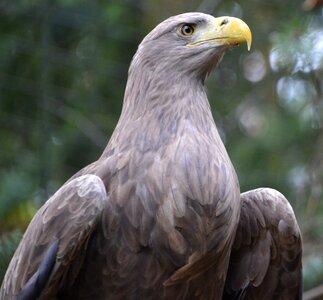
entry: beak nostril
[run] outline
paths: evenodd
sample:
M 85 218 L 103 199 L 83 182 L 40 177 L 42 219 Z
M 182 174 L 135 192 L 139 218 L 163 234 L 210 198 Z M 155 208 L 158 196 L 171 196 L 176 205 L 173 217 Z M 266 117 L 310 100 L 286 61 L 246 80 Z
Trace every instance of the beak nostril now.
M 221 23 L 220 26 L 226 25 L 229 21 L 228 19 L 224 19 Z

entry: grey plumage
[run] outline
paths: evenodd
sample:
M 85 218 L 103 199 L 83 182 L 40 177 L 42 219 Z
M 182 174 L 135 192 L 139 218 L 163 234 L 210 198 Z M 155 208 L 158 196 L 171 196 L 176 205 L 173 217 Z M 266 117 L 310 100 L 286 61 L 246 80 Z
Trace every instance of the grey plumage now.
M 211 16 L 199 13 L 189 13 L 170 18 L 159 25 L 142 41 L 131 63 L 121 116 L 108 145 L 99 159 L 76 174 L 38 211 L 27 230 L 10 264 L 0 292 L 1 299 L 13 299 L 30 285 L 42 262 L 51 260 L 46 253 L 54 241 L 58 240 L 58 251 L 52 254 L 55 258 L 54 267 L 45 269 L 51 271 L 45 287 L 39 291 L 41 299 L 209 299 L 233 298 L 240 294 L 247 299 L 258 299 L 264 288 L 275 299 L 299 299 L 301 289 L 301 236 L 292 208 L 281 194 L 270 189 L 256 190 L 240 196 L 238 179 L 216 128 L 203 85 L 208 75 L 220 62 L 227 49 L 244 41 L 251 42 L 251 35 L 247 25 L 240 20 L 226 17 L 216 19 Z M 182 30 L 186 23 L 194 32 L 188 35 Z

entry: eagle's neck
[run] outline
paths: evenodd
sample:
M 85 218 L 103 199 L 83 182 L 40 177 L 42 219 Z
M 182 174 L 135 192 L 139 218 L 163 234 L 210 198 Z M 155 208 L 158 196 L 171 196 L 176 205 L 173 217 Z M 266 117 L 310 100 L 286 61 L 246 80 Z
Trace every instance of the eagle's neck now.
M 121 116 L 105 152 L 106 154 L 112 149 L 118 148 L 119 152 L 131 147 L 138 147 L 143 151 L 151 149 L 156 150 L 161 146 L 169 143 L 181 134 L 183 134 L 183 128 L 184 124 L 193 133 L 217 134 L 209 103 L 205 91 L 203 80 L 179 73 L 169 72 L 164 68 L 145 66 L 141 67 L 136 66 L 130 68 Z

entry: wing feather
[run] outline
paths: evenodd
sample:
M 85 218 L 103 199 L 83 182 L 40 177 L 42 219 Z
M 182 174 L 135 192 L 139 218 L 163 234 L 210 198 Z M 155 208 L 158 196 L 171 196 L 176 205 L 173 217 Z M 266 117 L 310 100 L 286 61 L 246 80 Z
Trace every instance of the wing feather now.
M 241 194 L 241 214 L 234 245 L 232 250 L 224 294 L 224 299 L 301 299 L 302 285 L 302 265 L 301 261 L 302 251 L 302 247 L 301 234 L 292 208 L 287 200 L 282 194 L 275 190 L 266 188 L 251 191 Z
M 34 217 L 26 231 L 20 244 L 8 268 L 2 287 L 0 297 L 2 299 L 15 299 L 19 293 L 21 299 L 30 299 L 26 295 L 34 295 L 49 296 L 64 288 L 61 284 L 63 278 L 68 275 L 69 277 L 68 284 L 71 285 L 81 267 L 85 252 L 88 240 L 91 234 L 100 220 L 107 198 L 105 187 L 102 181 L 98 176 L 92 175 L 84 175 L 70 181 L 55 193 L 43 206 Z M 37 282 L 41 280 L 46 282 L 40 286 Z M 54 265 L 49 263 L 54 261 Z

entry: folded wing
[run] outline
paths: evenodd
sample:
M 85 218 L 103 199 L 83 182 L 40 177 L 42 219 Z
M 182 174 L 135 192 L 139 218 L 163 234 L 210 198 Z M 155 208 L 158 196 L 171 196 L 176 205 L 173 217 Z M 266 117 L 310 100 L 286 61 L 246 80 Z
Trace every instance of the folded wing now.
M 26 232 L 10 264 L 5 277 L 0 294 L 0 299 L 35 299 L 41 296 L 47 298 L 67 288 L 72 285 L 82 265 L 86 250 L 88 241 L 101 218 L 101 214 L 106 204 L 107 197 L 105 187 L 101 179 L 94 175 L 84 175 L 70 181 L 54 194 L 35 215 Z
M 278 299 L 301 299 L 302 291 L 302 264 L 301 260 L 302 252 L 302 247 L 301 234 L 292 208 L 287 200 L 282 194 L 275 190 L 267 188 L 254 190 L 241 194 L 241 214 L 234 244 L 231 255 L 229 267 L 223 299 Z

